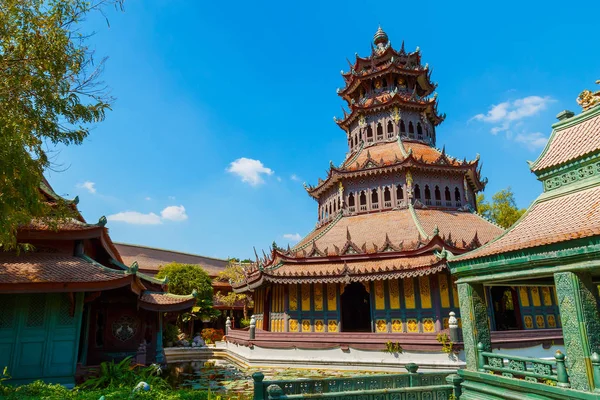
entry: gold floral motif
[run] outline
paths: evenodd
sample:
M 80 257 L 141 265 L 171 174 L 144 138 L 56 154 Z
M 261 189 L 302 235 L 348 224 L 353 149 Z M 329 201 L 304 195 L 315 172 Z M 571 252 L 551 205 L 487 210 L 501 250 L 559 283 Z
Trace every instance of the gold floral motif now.
M 311 330 L 311 325 L 310 320 L 303 320 L 302 323 L 302 332 L 310 332 Z
M 387 332 L 387 324 L 386 320 L 380 319 L 376 321 L 376 331 L 379 333 L 383 333 Z
M 409 309 L 414 309 L 415 307 L 415 301 L 414 286 L 413 279 L 411 279 L 413 278 L 403 279 L 404 293 L 406 308 Z
M 385 309 L 384 289 L 384 285 L 383 281 L 379 280 L 374 282 L 375 296 L 375 307 L 377 310 L 381 310 Z
M 519 293 L 522 307 L 529 307 L 530 304 L 528 294 L 527 287 L 525 287 L 521 286 L 520 288 L 519 286 Z
M 390 304 L 390 308 L 393 309 L 399 309 L 400 307 L 399 290 L 398 284 L 398 280 L 397 279 L 393 279 L 389 281 L 388 282 L 389 294 Z
M 315 323 L 315 331 L 318 332 L 324 332 L 324 324 L 323 320 L 316 320 Z
M 422 322 L 423 326 L 423 331 L 428 333 L 436 331 L 435 330 L 435 326 L 433 320 L 434 319 L 428 318 L 425 319 L 424 318 Z
M 456 279 L 452 278 L 452 289 L 453 303 L 454 307 L 458 308 L 459 306 L 458 287 L 457 289 Z
M 545 321 L 543 315 L 536 315 L 536 324 L 537 328 L 544 328 L 545 326 Z
M 449 318 L 443 318 L 443 329 L 449 329 Z
M 554 315 L 550 314 L 551 315 L 547 315 L 547 319 L 548 327 L 551 328 L 556 328 L 556 320 Z
M 531 316 L 528 315 L 524 317 L 524 320 L 526 329 L 532 329 L 533 327 L 533 320 Z
M 295 319 L 290 319 L 289 322 L 289 328 L 290 332 L 298 332 L 298 321 Z
M 542 293 L 543 301 L 545 306 L 551 306 L 552 304 L 552 300 L 550 291 L 550 287 L 542 287 Z
M 412 186 L 413 182 L 412 173 L 411 175 L 410 171 L 407 171 L 406 174 L 406 182 L 408 187 Z
M 337 309 L 336 287 L 336 283 L 328 283 L 327 286 L 328 307 L 328 311 L 336 311 Z
M 318 283 L 314 284 L 314 307 L 316 311 L 323 311 L 323 288 L 322 284 Z
M 394 110 L 392 118 L 397 125 L 401 119 L 401 116 L 398 107 L 394 107 Z
M 534 286 L 530 288 L 530 290 L 532 301 L 534 307 L 538 307 L 541 306 L 541 301 L 540 297 L 539 288 L 536 286 Z
M 296 311 L 298 307 L 297 298 L 297 286 L 296 284 L 292 284 L 290 285 L 289 286 L 289 307 L 290 311 Z
M 338 324 L 336 320 L 329 320 L 328 323 L 328 332 L 337 332 L 338 330 Z
M 413 333 L 418 333 L 419 329 L 417 320 L 415 319 L 408 319 L 407 324 L 407 328 L 408 332 Z
M 421 306 L 423 308 L 431 308 L 432 304 L 430 288 L 429 276 L 420 276 L 419 279 Z
M 365 126 L 366 126 L 366 119 L 364 115 L 360 115 L 359 118 L 359 125 L 361 128 Z
M 403 331 L 402 326 L 402 321 L 398 319 L 393 319 L 392 322 L 392 332 L 397 332 L 395 333 L 401 332 Z

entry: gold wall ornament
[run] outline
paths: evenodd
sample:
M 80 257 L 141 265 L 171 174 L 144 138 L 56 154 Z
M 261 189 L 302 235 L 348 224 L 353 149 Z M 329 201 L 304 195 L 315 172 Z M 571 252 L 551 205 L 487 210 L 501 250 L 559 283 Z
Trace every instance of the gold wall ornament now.
M 289 328 L 290 332 L 298 332 L 298 320 L 292 319 L 290 319 L 289 322 Z
M 324 327 L 325 327 L 323 320 L 316 320 L 315 323 L 315 332 L 323 332 L 325 331 Z
M 375 81 L 375 89 L 379 89 L 383 86 L 382 85 L 381 79 L 380 81 L 379 79 Z
M 401 118 L 400 112 L 398 107 L 394 107 L 394 109 L 393 113 L 392 118 L 397 125 L 400 122 Z
M 340 197 L 344 198 L 343 197 L 344 187 L 342 182 L 340 182 L 342 181 L 338 182 L 338 190 Z
M 317 311 L 323 311 L 323 287 L 321 283 L 315 283 L 314 286 L 313 300 L 314 302 L 314 310 Z
M 376 323 L 376 329 L 377 333 L 387 333 L 387 321 L 383 319 L 378 319 Z
M 366 119 L 364 115 L 360 115 L 359 118 L 359 126 L 361 127 L 365 127 L 366 125 Z
M 577 103 L 582 107 L 584 111 L 588 110 L 600 104 L 600 91 L 593 92 L 587 89 L 582 91 L 579 95 L 577 99 Z M 600 80 L 596 80 L 596 84 L 600 84 Z
M 329 320 L 328 323 L 328 332 L 337 332 L 338 330 L 338 324 L 336 320 Z
M 409 170 L 408 172 L 407 170 L 406 175 L 406 180 L 407 186 L 412 187 L 413 181 L 412 175 Z
M 402 321 L 398 319 L 393 319 L 392 322 L 391 327 L 392 325 L 392 332 L 396 333 L 401 332 L 402 332 Z
M 298 289 L 296 284 L 293 284 L 289 285 L 289 310 L 292 311 L 296 311 L 298 308 L 298 298 L 297 293 Z

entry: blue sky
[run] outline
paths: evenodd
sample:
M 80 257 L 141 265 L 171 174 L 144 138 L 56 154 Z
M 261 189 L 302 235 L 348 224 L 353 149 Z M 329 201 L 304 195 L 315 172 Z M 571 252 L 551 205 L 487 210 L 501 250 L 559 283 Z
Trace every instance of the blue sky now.
M 529 171 L 525 160 L 534 160 L 542 149 L 556 114 L 564 108 L 579 112 L 575 99 L 584 88 L 593 89 L 595 79 L 600 79 L 600 54 L 595 19 L 600 13 L 600 4 L 589 2 L 584 13 L 577 6 L 561 2 L 370 2 L 366 1 L 322 2 L 212 2 L 162 0 L 154 1 L 126 1 L 124 13 L 109 10 L 110 29 L 101 17 L 89 18 L 84 29 L 97 31 L 91 42 L 97 57 L 110 56 L 103 77 L 117 100 L 104 122 L 95 127 L 83 145 L 61 148 L 54 156 L 57 171 L 47 174 L 57 193 L 69 197 L 80 196 L 80 210 L 90 223 L 106 214 L 112 240 L 222 257 L 251 257 L 253 246 L 266 249 L 274 239 L 282 247 L 311 231 L 317 219 L 316 203 L 303 191 L 302 182 L 313 183 L 325 176 L 330 160 L 337 164 L 343 160 L 347 147 L 344 133 L 332 120 L 341 114 L 342 101 L 335 91 L 344 84 L 339 71 L 348 69 L 346 58 L 369 54 L 372 37 L 380 23 L 396 48 L 404 41 L 408 51 L 420 47 L 424 61 L 433 68 L 433 80 L 438 82 L 439 109 L 448 115 L 437 131 L 438 146 L 446 145 L 447 153 L 458 158 L 481 156 L 484 176 L 489 177 L 486 196 L 511 185 L 520 207 L 526 207 L 541 192 L 541 185 Z

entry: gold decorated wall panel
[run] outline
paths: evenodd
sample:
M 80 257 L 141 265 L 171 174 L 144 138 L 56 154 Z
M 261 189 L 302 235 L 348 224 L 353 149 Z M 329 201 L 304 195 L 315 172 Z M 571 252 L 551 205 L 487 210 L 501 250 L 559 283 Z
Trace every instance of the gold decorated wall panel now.
M 389 294 L 390 308 L 393 309 L 400 309 L 400 300 L 399 283 L 397 279 L 393 279 L 388 281 Z
M 414 284 L 414 280 L 411 278 L 410 278 L 402 280 L 404 292 L 405 307 L 408 309 L 414 309 L 416 306 L 415 299 Z
M 381 280 L 377 280 L 379 281 L 374 281 L 375 303 L 375 309 L 378 310 L 384 310 L 385 308 L 384 286 L 384 282 Z
M 314 300 L 314 310 L 317 311 L 323 311 L 323 286 L 321 283 L 317 283 L 313 285 L 314 290 L 313 294 L 314 296 L 313 302 Z
M 337 309 L 337 284 L 335 283 L 328 283 L 327 286 L 327 310 L 330 311 L 336 311 Z
M 425 275 L 419 277 L 419 291 L 420 295 L 421 307 L 427 309 L 432 308 L 431 289 L 430 285 L 429 276 Z
M 455 279 L 451 278 L 452 280 L 452 287 L 453 305 L 456 309 L 457 308 L 460 306 L 459 303 L 458 291 L 456 281 Z
M 297 311 L 298 307 L 298 285 L 296 284 L 293 284 L 289 285 L 289 310 L 292 311 Z
M 310 284 L 301 284 L 301 307 L 302 311 L 310 311 L 311 307 L 310 294 Z
M 450 299 L 448 281 L 448 276 L 443 273 L 438 274 L 441 306 L 443 308 L 450 308 Z

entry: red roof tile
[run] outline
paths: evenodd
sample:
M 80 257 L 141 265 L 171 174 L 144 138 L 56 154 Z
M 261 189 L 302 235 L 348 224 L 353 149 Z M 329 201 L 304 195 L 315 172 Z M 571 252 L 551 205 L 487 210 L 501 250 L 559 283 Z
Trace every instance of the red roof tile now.
M 191 295 L 176 295 L 168 293 L 161 293 L 144 291 L 139 299 L 140 305 L 143 309 L 172 311 L 181 310 L 192 307 L 195 303 L 195 298 Z
M 538 171 L 574 160 L 596 151 L 600 150 L 600 114 L 599 110 L 595 110 L 590 118 L 582 122 L 572 126 L 566 125 L 566 128 L 558 127 L 553 134 L 546 148 L 538 160 L 533 164 L 532 171 Z
M 535 202 L 519 222 L 503 235 L 487 245 L 461 256 L 457 257 L 457 261 L 465 260 L 552 244 L 570 240 L 600 235 L 600 187 L 594 187 L 588 189 L 545 200 L 543 198 Z
M 140 270 L 157 273 L 160 266 L 173 262 L 197 265 L 202 267 L 211 276 L 215 276 L 227 266 L 227 260 L 169 250 L 160 249 L 143 246 L 121 243 L 115 243 L 115 246 L 118 250 L 126 265 L 131 265 L 134 261 L 138 262 Z
M 23 253 L 19 255 L 0 252 L 0 291 L 10 291 L 12 287 L 33 289 L 36 285 L 47 284 L 53 285 L 53 291 L 61 287 L 66 291 L 74 291 L 91 286 L 100 288 L 106 285 L 112 287 L 126 286 L 131 280 L 131 276 L 116 270 L 112 270 L 95 263 L 91 263 L 81 258 L 64 254 L 42 253 Z
M 457 242 L 456 247 L 462 247 L 462 240 L 469 244 L 476 234 L 481 244 L 488 242 L 502 234 L 504 230 L 475 214 L 468 212 L 451 211 L 420 209 L 416 209 L 415 211 L 421 225 L 428 235 L 432 236 L 436 225 L 439 230 L 439 235 L 448 238 L 450 235 L 452 240 Z

